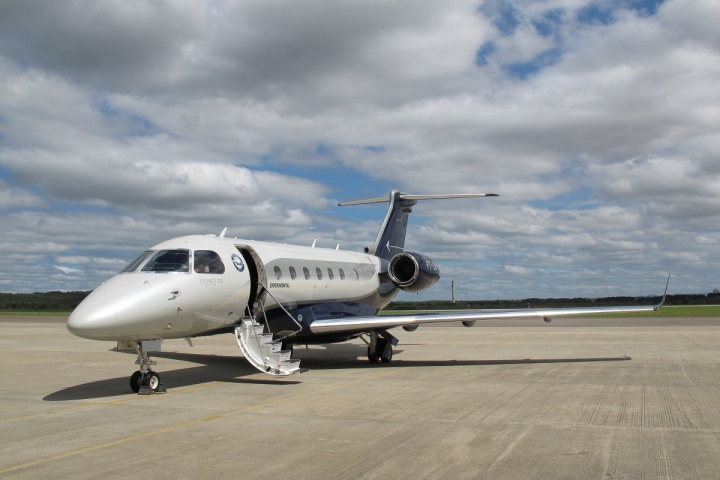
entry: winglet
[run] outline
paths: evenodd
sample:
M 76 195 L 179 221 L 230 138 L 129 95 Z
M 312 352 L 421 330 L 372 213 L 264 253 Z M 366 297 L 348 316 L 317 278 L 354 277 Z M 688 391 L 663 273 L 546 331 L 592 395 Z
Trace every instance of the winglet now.
M 669 284 L 671 274 L 669 274 L 668 277 L 665 289 L 661 302 L 652 309 L 655 311 L 657 311 L 661 309 L 664 305 L 666 300 L 667 292 Z

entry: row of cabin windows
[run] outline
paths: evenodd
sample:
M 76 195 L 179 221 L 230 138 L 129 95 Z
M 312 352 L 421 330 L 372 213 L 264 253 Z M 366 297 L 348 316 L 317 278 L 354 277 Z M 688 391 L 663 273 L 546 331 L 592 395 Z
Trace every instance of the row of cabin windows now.
M 283 276 L 281 268 L 278 266 L 274 266 L 275 279 L 279 281 Z M 297 274 L 296 270 L 293 266 L 289 266 L 289 273 L 290 277 L 293 281 L 297 278 Z M 315 269 L 315 275 L 319 281 L 323 279 L 323 270 L 317 266 Z M 302 268 L 305 280 L 310 280 L 311 274 L 307 266 Z M 332 281 L 335 277 L 335 274 L 332 268 L 327 268 L 327 278 Z M 345 280 L 346 276 L 344 270 L 342 268 L 338 269 L 339 280 Z M 355 280 L 359 280 L 359 272 L 355 269 L 353 269 Z
M 142 268 L 142 272 L 189 272 L 191 251 L 183 249 L 153 251 L 147 251 L 142 254 L 123 270 L 123 272 L 134 272 L 151 256 Z M 207 250 L 195 250 L 193 254 L 193 271 L 202 274 L 221 274 L 225 273 L 225 267 L 220 257 L 216 252 Z M 274 272 L 276 280 L 282 280 L 282 269 L 278 266 L 274 266 Z M 302 268 L 304 279 L 310 281 L 311 273 L 307 266 Z M 323 280 L 323 270 L 317 266 L 314 273 L 318 280 Z M 289 266 L 289 276 L 294 281 L 297 277 L 296 268 Z M 334 280 L 335 274 L 332 268 L 327 268 L 327 280 Z M 340 280 L 345 280 L 346 276 L 344 271 L 341 267 L 338 271 Z M 360 276 L 357 269 L 353 269 L 355 280 L 359 280 Z

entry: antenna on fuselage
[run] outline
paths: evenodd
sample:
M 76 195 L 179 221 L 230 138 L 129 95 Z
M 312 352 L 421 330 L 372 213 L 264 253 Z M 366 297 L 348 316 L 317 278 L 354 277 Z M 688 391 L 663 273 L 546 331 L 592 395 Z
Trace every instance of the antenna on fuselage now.
M 222 231 L 220 235 L 219 234 L 219 238 L 224 238 L 226 233 L 228 229 L 228 227 L 225 227 Z

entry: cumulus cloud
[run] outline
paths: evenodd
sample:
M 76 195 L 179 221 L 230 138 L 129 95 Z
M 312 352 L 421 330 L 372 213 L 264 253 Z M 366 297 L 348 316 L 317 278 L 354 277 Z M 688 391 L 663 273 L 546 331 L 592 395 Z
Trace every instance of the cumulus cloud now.
M 719 12 L 717 3 L 680 0 L 653 2 L 566 0 L 515 3 L 504 0 L 433 2 L 217 2 L 189 0 L 181 2 L 57 2 L 41 7 L 22 1 L 5 2 L 0 20 L 0 214 L 4 232 L 0 245 L 0 284 L 15 291 L 92 288 L 143 249 L 168 237 L 191 233 L 217 233 L 227 225 L 232 236 L 307 244 L 312 242 L 358 250 L 372 242 L 384 213 L 381 208 L 330 209 L 335 200 L 377 196 L 394 187 L 415 193 L 500 192 L 500 198 L 417 205 L 407 246 L 435 257 L 476 297 L 561 296 L 563 288 L 582 294 L 656 291 L 662 271 L 676 271 L 678 291 L 710 291 L 714 286 L 718 244 L 720 113 L 720 35 L 713 21 Z M 442 279 L 434 296 L 448 296 L 449 282 Z
M 59 266 L 57 265 L 53 267 L 59 270 L 63 273 L 66 274 L 71 274 L 82 273 L 82 270 L 69 267 L 65 266 Z
M 15 187 L 8 187 L 6 182 L 0 181 L 0 210 L 7 210 L 17 208 L 34 208 L 44 206 L 45 202 L 41 197 L 26 190 Z

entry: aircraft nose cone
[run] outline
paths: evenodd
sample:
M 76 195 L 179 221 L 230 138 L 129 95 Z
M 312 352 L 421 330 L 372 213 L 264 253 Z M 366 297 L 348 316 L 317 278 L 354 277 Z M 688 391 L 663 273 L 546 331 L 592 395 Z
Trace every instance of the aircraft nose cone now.
M 112 340 L 117 324 L 117 317 L 116 310 L 112 304 L 99 304 L 88 297 L 72 313 L 68 319 L 66 326 L 69 332 L 77 336 L 90 339 L 101 340 Z

